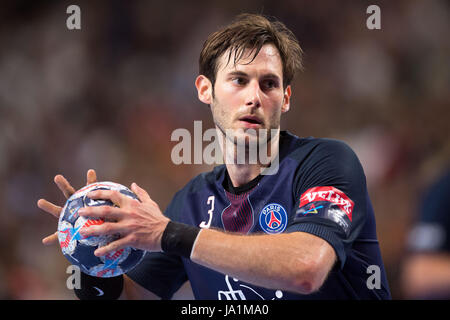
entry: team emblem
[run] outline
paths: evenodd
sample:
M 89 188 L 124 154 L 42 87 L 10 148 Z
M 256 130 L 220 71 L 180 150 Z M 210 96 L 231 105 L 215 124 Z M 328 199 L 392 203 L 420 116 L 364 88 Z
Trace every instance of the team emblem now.
M 287 225 L 287 213 L 285 209 L 279 204 L 273 203 L 265 206 L 262 210 L 260 214 L 259 221 L 260 225 L 264 232 L 271 234 L 275 234 L 280 233 L 284 231 Z

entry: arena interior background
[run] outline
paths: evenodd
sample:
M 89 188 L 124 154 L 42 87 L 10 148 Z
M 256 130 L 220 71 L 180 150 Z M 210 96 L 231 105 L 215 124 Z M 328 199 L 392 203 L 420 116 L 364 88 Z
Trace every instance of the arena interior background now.
M 203 130 L 212 127 L 210 110 L 197 99 L 193 82 L 197 74 L 197 61 L 202 43 L 209 34 L 241 12 L 261 13 L 277 17 L 296 34 L 305 53 L 305 72 L 294 80 L 292 108 L 282 119 L 282 127 L 300 136 L 330 137 L 346 141 L 357 153 L 365 169 L 370 193 L 376 214 L 378 235 L 393 297 L 401 300 L 405 295 L 400 284 L 402 264 L 408 232 L 416 215 L 422 192 L 444 167 L 449 158 L 449 82 L 450 18 L 448 1 L 242 1 L 1 1 L 0 8 L 0 222 L 0 299 L 72 299 L 73 295 L 65 288 L 67 263 L 57 247 L 45 247 L 40 243 L 43 237 L 55 231 L 57 220 L 37 208 L 36 201 L 42 197 L 62 205 L 64 198 L 52 181 L 58 172 L 67 177 L 77 189 L 85 184 L 86 169 L 95 168 L 100 180 L 116 181 L 128 185 L 134 181 L 145 187 L 162 208 L 166 207 L 173 194 L 195 175 L 211 168 L 205 165 L 173 165 L 170 152 L 176 143 L 169 140 L 172 130 L 186 128 L 193 133 L 194 120 L 203 120 Z M 77 4 L 81 9 L 81 30 L 67 30 L 67 6 Z M 367 30 L 367 6 L 377 4 L 381 9 L 381 30 Z M 187 289 L 176 297 L 190 297 Z

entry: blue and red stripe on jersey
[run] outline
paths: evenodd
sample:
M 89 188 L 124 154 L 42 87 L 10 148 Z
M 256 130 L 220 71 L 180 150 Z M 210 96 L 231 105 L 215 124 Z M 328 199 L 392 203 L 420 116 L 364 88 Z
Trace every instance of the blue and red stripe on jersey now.
M 235 232 L 246 234 L 250 231 L 254 224 L 254 212 L 251 204 L 249 200 L 249 195 L 251 190 L 241 194 L 236 195 L 229 192 L 225 190 L 226 195 L 231 204 L 223 210 L 221 217 L 223 226 L 226 231 Z

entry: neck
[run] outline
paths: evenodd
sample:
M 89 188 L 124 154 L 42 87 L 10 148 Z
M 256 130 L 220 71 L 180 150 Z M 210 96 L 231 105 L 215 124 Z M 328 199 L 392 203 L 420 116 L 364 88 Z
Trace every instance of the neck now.
M 244 134 L 240 142 L 233 134 L 229 134 L 228 129 L 226 135 L 216 127 L 218 134 L 220 145 L 229 176 L 234 187 L 238 187 L 244 185 L 254 179 L 260 174 L 264 174 L 264 170 L 273 166 L 274 160 L 278 160 L 279 144 L 279 129 L 272 129 L 270 133 L 263 136 L 260 133 L 257 140 L 253 135 L 253 140 Z

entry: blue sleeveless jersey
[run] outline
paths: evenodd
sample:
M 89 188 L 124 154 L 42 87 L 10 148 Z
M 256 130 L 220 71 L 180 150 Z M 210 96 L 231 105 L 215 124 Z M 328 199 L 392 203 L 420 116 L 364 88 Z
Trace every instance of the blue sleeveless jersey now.
M 367 190 L 363 169 L 356 155 L 345 143 L 332 139 L 299 138 L 285 131 L 280 133 L 280 146 L 279 167 L 276 174 L 262 176 L 257 185 L 243 194 L 235 195 L 225 190 L 226 169 L 225 165 L 215 167 L 211 172 L 201 174 L 193 179 L 174 196 L 164 214 L 172 220 L 196 226 L 207 227 L 246 234 L 260 233 L 271 234 L 295 232 L 306 232 L 322 238 L 334 248 L 338 260 L 321 288 L 313 294 L 305 295 L 259 287 L 199 265 L 185 258 L 161 252 L 147 253 L 142 263 L 127 274 L 133 280 L 164 299 L 168 299 L 189 279 L 196 299 L 242 300 L 315 299 L 390 299 L 390 294 L 376 233 L 375 218 Z

